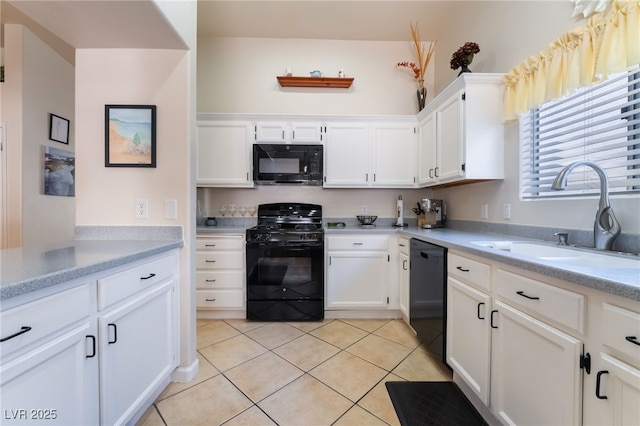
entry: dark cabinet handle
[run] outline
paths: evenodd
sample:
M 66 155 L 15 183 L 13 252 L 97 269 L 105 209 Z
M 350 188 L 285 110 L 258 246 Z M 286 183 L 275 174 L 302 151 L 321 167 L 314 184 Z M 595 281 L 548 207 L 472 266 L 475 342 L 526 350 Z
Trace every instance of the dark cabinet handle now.
M 216 301 L 216 298 L 213 298 L 209 299 L 211 298 L 206 298 L 205 301 L 212 302 Z
M 493 310 L 492 312 L 491 310 L 491 315 L 490 322 L 491 328 L 497 329 L 498 327 L 494 325 L 494 314 L 498 312 L 497 310 Z
M 407 260 L 403 260 L 403 270 L 406 270 L 404 271 L 408 270 L 406 266 L 407 262 Z
M 481 317 L 480 311 L 481 307 L 482 306 L 486 304 L 483 302 L 479 302 L 477 306 L 477 318 L 484 321 L 485 317 Z
M 518 294 L 518 295 L 531 300 L 538 300 L 541 298 L 533 296 L 529 296 L 524 293 L 524 291 L 517 291 L 516 294 Z
M 216 282 L 216 279 L 206 279 L 205 282 Z
M 92 335 L 86 335 L 86 338 L 92 340 L 92 354 L 90 355 L 86 355 L 86 358 L 91 358 L 95 357 L 96 353 L 96 337 Z
M 435 167 L 434 172 L 434 174 L 436 178 L 439 177 L 438 172 L 439 167 Z
M 639 342 L 637 336 L 626 336 L 625 338 L 627 341 L 639 346 L 640 346 L 640 340 Z
M 356 246 L 361 246 L 364 244 L 361 242 L 354 242 L 353 245 Z
M 471 270 L 467 269 L 466 269 L 460 266 L 457 266 L 456 269 L 463 272 L 468 272 Z
M 609 398 L 605 395 L 601 395 L 600 393 L 601 381 L 601 376 L 605 374 L 609 374 L 610 373 L 606 370 L 602 370 L 597 373 L 596 380 L 596 391 L 595 391 L 597 399 L 607 399 Z
M 25 333 L 26 333 L 32 329 L 32 327 L 28 326 L 22 326 L 20 330 L 20 331 L 17 332 L 11 335 L 4 338 L 0 339 L 0 342 L 8 341 L 9 340 Z
M 205 244 L 205 247 L 214 247 L 217 245 L 215 244 Z
M 421 251 L 420 253 L 421 257 L 428 259 L 429 258 L 428 253 L 424 252 Z
M 434 177 L 433 174 L 433 169 L 429 169 L 429 178 L 433 178 Z
M 215 260 L 208 260 L 208 259 L 204 261 L 207 263 L 214 263 L 217 261 Z
M 150 279 L 156 276 L 156 274 L 152 273 L 149 274 L 149 275 L 145 277 L 142 277 L 139 279 L 144 280 Z
M 113 327 L 113 331 L 114 339 L 113 341 L 109 340 L 108 339 L 108 344 L 113 344 L 117 342 L 117 326 L 115 323 L 112 323 L 108 324 L 108 327 Z
M 405 247 L 405 244 L 401 244 L 400 242 L 399 246 L 401 247 Z

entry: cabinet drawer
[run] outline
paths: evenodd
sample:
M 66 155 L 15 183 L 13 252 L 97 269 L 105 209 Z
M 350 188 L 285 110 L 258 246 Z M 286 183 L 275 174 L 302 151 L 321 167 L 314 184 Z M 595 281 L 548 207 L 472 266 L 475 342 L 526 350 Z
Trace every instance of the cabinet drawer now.
M 215 236 L 217 237 L 203 238 L 196 238 L 196 250 L 202 251 L 203 250 L 242 250 L 244 245 L 244 236 Z
M 556 322 L 578 332 L 583 334 L 584 324 L 584 296 L 580 294 L 569 291 L 503 270 L 497 269 L 495 275 L 495 290 L 498 296 L 526 309 L 531 313 Z
M 640 342 L 640 314 L 636 312 L 630 311 L 607 303 L 603 303 L 603 316 L 602 320 L 603 342 L 608 347 L 627 355 L 636 361 L 636 367 L 640 366 L 640 347 L 636 342 Z
M 243 290 L 197 290 L 196 302 L 197 308 L 244 308 L 244 294 Z
M 327 250 L 387 250 L 388 238 L 387 236 L 357 235 L 351 235 L 349 236 L 331 236 L 327 238 Z
M 196 253 L 196 269 L 243 269 L 243 261 L 244 257 L 242 253 L 232 252 L 219 252 Z
M 409 239 L 405 238 L 399 238 L 398 241 L 398 248 L 400 253 L 408 256 L 409 254 Z
M 91 293 L 88 283 L 75 288 L 22 305 L 0 313 L 0 338 L 8 339 L 0 343 L 0 357 L 4 357 L 11 352 L 22 348 L 31 343 L 48 336 L 72 324 L 89 316 L 91 305 Z
M 126 298 L 138 292 L 151 287 L 169 278 L 175 274 L 177 266 L 175 256 L 165 256 L 130 268 L 121 272 L 98 280 L 98 309 L 101 310 L 110 305 Z
M 244 288 L 244 274 L 242 270 L 234 271 L 228 271 L 197 271 L 196 276 L 197 289 L 204 288 Z
M 448 274 L 475 286 L 488 290 L 490 286 L 490 266 L 486 264 L 461 256 L 452 253 L 448 253 L 447 264 Z

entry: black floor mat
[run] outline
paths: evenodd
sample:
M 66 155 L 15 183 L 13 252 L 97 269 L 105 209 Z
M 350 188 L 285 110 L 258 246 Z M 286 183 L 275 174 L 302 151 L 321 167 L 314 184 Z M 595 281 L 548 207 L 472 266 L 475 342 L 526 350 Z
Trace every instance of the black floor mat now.
M 488 425 L 454 382 L 386 382 L 385 384 L 400 422 L 404 426 L 435 425 L 449 425 L 453 426 L 466 425 Z

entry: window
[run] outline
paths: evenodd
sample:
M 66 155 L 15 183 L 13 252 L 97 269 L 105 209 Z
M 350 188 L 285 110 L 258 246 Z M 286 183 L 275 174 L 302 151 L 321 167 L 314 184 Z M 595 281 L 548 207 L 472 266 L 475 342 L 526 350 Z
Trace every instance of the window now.
M 607 80 L 587 88 L 581 88 L 573 94 L 557 101 L 548 102 L 527 112 L 520 119 L 520 190 L 522 199 L 537 199 L 553 197 L 581 196 L 599 194 L 600 182 L 595 172 L 589 168 L 577 168 L 569 174 L 566 191 L 555 191 L 550 188 L 558 172 L 564 167 L 578 160 L 588 160 L 599 164 L 607 173 L 611 194 L 628 193 L 640 193 L 640 68 L 630 71 L 610 76 Z

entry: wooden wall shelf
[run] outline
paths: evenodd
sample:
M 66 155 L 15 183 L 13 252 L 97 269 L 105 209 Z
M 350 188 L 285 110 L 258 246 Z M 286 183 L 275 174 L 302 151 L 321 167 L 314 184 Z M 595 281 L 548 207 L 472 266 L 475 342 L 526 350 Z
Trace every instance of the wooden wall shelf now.
M 340 88 L 349 88 L 355 78 L 311 77 L 279 76 L 276 76 L 281 87 L 317 87 Z

